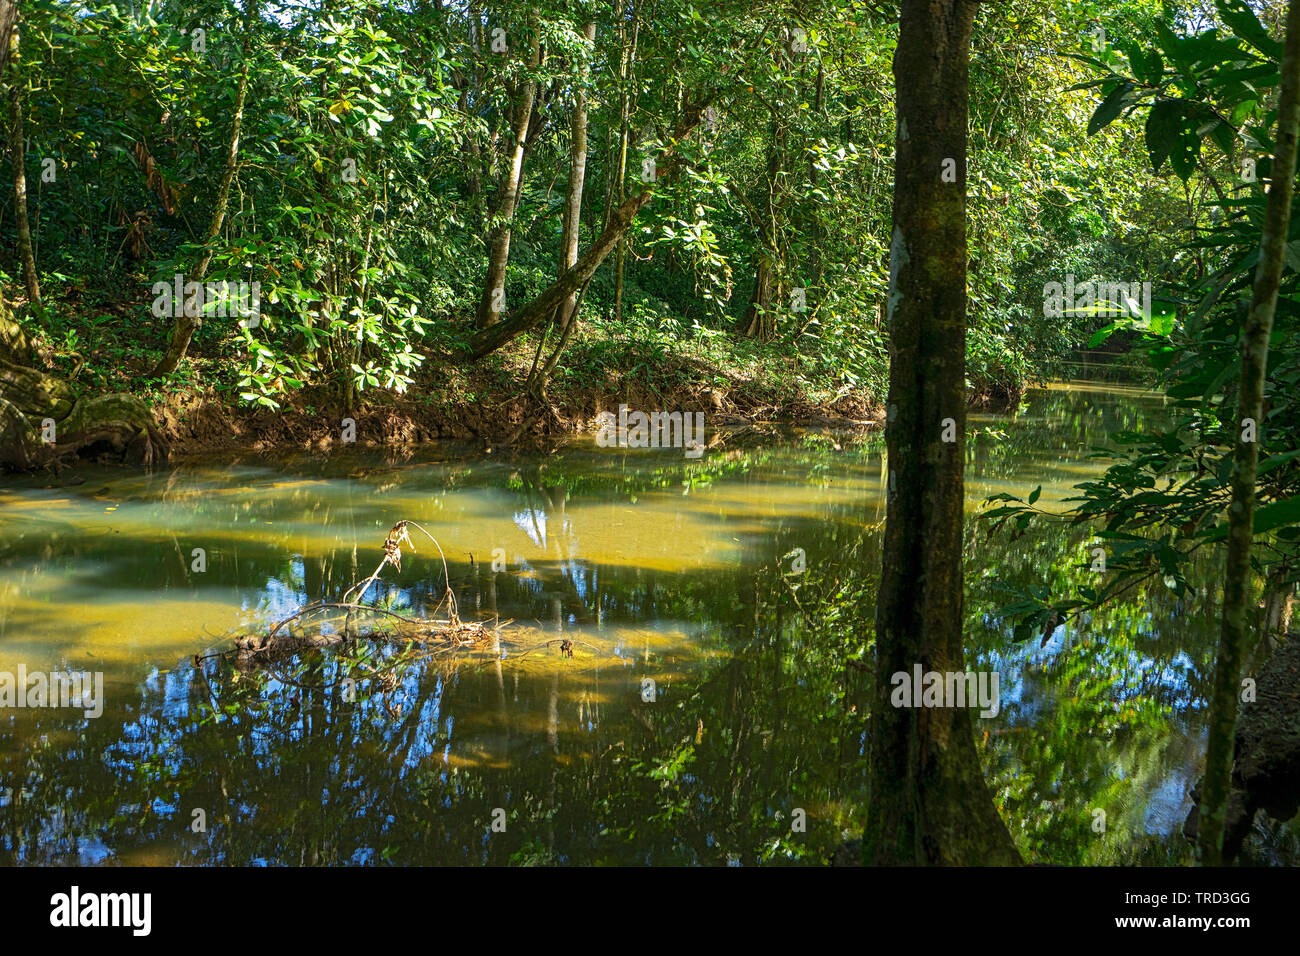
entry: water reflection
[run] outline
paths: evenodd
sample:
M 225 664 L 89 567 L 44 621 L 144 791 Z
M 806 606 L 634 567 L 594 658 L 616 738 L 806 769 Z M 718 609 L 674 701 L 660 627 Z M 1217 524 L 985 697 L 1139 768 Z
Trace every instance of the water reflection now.
M 74 488 L 21 485 L 0 491 L 0 667 L 102 669 L 109 704 L 99 721 L 52 710 L 0 710 L 0 861 L 23 862 L 306 864 L 343 863 L 691 863 L 824 862 L 861 821 L 866 802 L 867 669 L 883 507 L 881 442 L 796 431 L 761 446 L 713 449 L 702 461 L 574 443 L 545 461 L 305 459 L 188 464 L 151 476 L 96 472 Z M 973 524 L 967 549 L 970 654 L 1002 677 L 1002 712 L 979 725 L 981 751 L 1002 811 L 1026 857 L 1045 862 L 1170 862 L 1187 858 L 1178 830 L 1201 758 L 1204 692 L 1214 630 L 1207 610 L 1154 591 L 1019 646 L 994 613 L 1006 584 L 1069 586 L 1086 551 L 1086 529 L 1043 528 L 1012 542 Z M 465 615 L 511 623 L 486 648 L 407 662 L 395 646 L 361 643 L 353 653 L 313 654 L 260 671 L 202 656 L 314 599 L 335 600 L 376 566 L 387 530 L 399 517 L 416 519 L 439 538 Z M 1110 431 L 1161 414 L 1159 400 L 1131 387 L 1044 389 L 1015 416 L 971 416 L 969 508 L 991 493 L 1044 487 L 1040 504 L 1058 503 L 1104 465 L 1086 455 Z M 426 614 L 442 596 L 442 563 L 421 548 L 371 591 L 389 607 Z M 791 571 L 796 548 L 805 554 L 806 572 Z M 570 659 L 553 639 L 574 641 Z

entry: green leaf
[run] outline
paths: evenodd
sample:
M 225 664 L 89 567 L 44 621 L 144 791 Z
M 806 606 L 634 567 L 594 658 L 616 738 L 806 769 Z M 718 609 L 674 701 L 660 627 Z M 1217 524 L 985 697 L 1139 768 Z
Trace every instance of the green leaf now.
M 1285 255 L 1286 265 L 1295 271 L 1300 272 L 1300 240 L 1292 240 L 1286 244 Z
M 1134 44 L 1126 48 L 1126 53 L 1133 68 L 1136 77 L 1145 83 L 1153 85 L 1159 82 L 1164 72 L 1164 63 L 1158 51 L 1154 50 L 1146 51 Z
M 1239 38 L 1255 49 L 1271 59 L 1280 61 L 1283 54 L 1283 44 L 1271 38 L 1249 5 L 1243 0 L 1216 0 L 1216 6 L 1223 21 L 1233 32 Z
M 1126 80 L 1119 85 L 1107 96 L 1103 99 L 1094 112 L 1087 127 L 1087 135 L 1091 136 L 1107 126 L 1118 117 L 1125 108 L 1135 102 L 1139 95 L 1133 83 Z
M 1109 338 L 1111 334 L 1119 328 L 1119 323 L 1112 322 L 1092 334 L 1088 341 L 1088 348 L 1095 348 L 1101 344 Z
M 1261 475 L 1286 462 L 1294 459 L 1300 456 L 1300 449 L 1284 453 L 1270 456 L 1261 462 L 1259 465 L 1257 473 Z
M 1150 110 L 1145 127 L 1145 138 L 1151 161 L 1153 171 L 1158 171 L 1173 150 L 1179 146 L 1183 130 L 1183 104 L 1180 100 L 1164 99 L 1155 103 Z
M 1300 496 L 1273 502 L 1258 509 L 1254 516 L 1254 533 L 1259 534 L 1286 525 L 1292 525 L 1300 522 Z
M 1158 312 L 1153 314 L 1148 327 L 1148 334 L 1157 337 L 1168 337 L 1173 330 L 1176 317 L 1173 312 Z
M 1186 182 L 1196 170 L 1196 164 L 1199 153 L 1199 138 L 1183 136 L 1180 140 L 1180 148 L 1171 151 L 1169 158 L 1172 166 L 1176 174 Z
M 1189 55 L 1188 46 L 1185 39 L 1174 34 L 1165 23 L 1157 21 L 1156 26 L 1158 45 L 1168 59 L 1173 61 L 1186 78 L 1194 80 L 1194 73 L 1192 69 L 1192 59 Z
M 1213 139 L 1225 156 L 1232 156 L 1236 141 L 1236 132 L 1230 125 L 1220 121 L 1216 121 L 1210 132 Z
M 1030 493 L 1028 497 L 1028 504 L 1032 506 L 1040 497 L 1042 490 L 1042 486 L 1040 485 Z

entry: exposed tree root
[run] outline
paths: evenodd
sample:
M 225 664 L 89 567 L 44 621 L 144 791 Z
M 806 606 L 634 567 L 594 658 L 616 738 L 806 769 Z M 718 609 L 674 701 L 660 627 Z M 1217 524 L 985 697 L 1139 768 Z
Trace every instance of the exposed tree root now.
M 53 464 L 71 457 L 110 454 L 129 463 L 149 467 L 168 458 L 169 444 L 160 433 L 148 408 L 137 398 L 122 393 L 91 397 L 79 396 L 70 383 L 32 367 L 31 343 L 0 297 L 0 469 L 28 470 Z

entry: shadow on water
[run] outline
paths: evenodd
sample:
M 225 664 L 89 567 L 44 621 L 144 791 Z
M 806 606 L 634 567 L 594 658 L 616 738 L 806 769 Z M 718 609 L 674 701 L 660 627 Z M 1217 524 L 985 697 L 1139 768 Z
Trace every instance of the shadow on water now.
M 70 709 L 0 709 L 0 861 L 23 863 L 695 863 L 824 862 L 863 823 L 872 618 L 884 512 L 880 440 L 796 430 L 760 449 L 715 449 L 698 462 L 671 451 L 627 452 L 576 442 L 544 461 L 309 459 L 188 464 L 151 476 L 96 472 L 75 488 L 12 487 L 0 493 L 0 669 L 103 671 L 106 706 L 97 720 Z M 1028 859 L 1060 863 L 1183 862 L 1189 854 L 1178 830 L 1202 759 L 1205 685 L 1215 632 L 1210 589 L 1184 601 L 1154 589 L 1021 645 L 996 614 L 1008 586 L 1067 588 L 1087 573 L 1088 528 L 1039 527 L 1014 540 L 972 521 L 966 550 L 970 665 L 1000 673 L 1002 705 L 996 717 L 975 720 L 981 753 L 1002 814 Z M 206 655 L 316 599 L 335 600 L 376 566 L 386 531 L 400 517 L 420 521 L 440 540 L 465 617 L 510 623 L 491 647 L 400 666 L 396 647 L 361 641 L 354 651 L 312 652 L 254 671 Z M 1118 386 L 1058 386 L 1036 392 L 1018 414 L 970 417 L 967 494 L 972 515 L 988 494 L 1043 486 L 1041 504 L 1059 507 L 1072 485 L 1104 467 L 1087 453 L 1111 431 L 1162 415 L 1158 397 Z M 442 594 L 442 564 L 420 547 L 370 592 L 389 607 L 425 614 Z M 571 658 L 552 640 L 574 640 Z

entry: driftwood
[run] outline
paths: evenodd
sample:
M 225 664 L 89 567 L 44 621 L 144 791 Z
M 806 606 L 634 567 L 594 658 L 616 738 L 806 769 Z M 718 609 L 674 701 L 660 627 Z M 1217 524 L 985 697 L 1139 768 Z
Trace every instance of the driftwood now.
M 35 368 L 30 340 L 0 296 L 0 469 L 29 470 L 72 457 L 108 453 L 126 462 L 147 467 L 167 459 L 170 446 L 158 430 L 149 409 L 139 399 L 123 393 L 91 397 L 79 395 L 69 382 Z M 52 424 L 53 441 L 44 440 L 51 434 L 46 427 Z
M 234 639 L 239 662 L 247 664 L 263 663 L 305 650 L 337 646 L 355 640 L 360 634 L 353 626 L 353 616 L 372 614 L 382 616 L 389 626 L 369 629 L 365 636 L 406 645 L 451 650 L 481 646 L 491 639 L 493 632 L 480 623 L 461 621 L 443 555 L 444 591 L 434 614 L 445 604 L 448 610 L 445 618 L 409 616 L 364 602 L 365 595 L 387 565 L 400 571 L 403 545 L 415 551 L 408 529 L 414 528 L 428 536 L 441 553 L 441 547 L 429 532 L 416 523 L 403 519 L 392 528 L 383 545 L 384 555 L 373 574 L 347 590 L 340 601 L 313 601 L 280 621 L 265 635 L 244 635 Z M 317 619 L 340 618 L 343 626 L 331 632 L 325 629 L 324 621 L 308 629 L 295 632 L 294 627 Z

